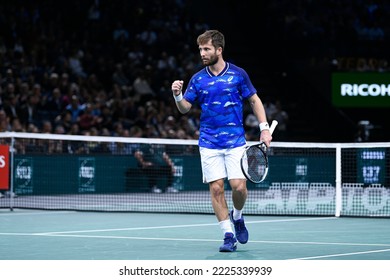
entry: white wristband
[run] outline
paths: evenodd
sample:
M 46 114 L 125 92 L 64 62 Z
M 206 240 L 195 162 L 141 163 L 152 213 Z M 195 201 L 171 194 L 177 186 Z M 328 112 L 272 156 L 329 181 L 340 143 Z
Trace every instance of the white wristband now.
M 264 130 L 269 130 L 269 126 L 268 122 L 263 122 L 259 124 L 260 132 Z
M 182 100 L 183 98 L 182 92 L 181 91 L 179 95 L 177 95 L 173 94 L 175 101 L 178 102 Z

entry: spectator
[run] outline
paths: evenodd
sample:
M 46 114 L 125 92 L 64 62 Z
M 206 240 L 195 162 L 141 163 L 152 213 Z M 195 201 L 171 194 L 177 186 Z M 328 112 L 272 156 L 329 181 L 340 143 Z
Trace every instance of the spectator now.
M 57 87 L 53 89 L 53 90 L 49 95 L 44 105 L 43 106 L 45 111 L 47 111 L 50 116 L 51 119 L 53 119 L 61 113 L 63 109 L 62 96 L 60 89 Z
M 88 103 L 85 107 L 85 110 L 78 119 L 78 123 L 82 131 L 86 131 L 99 124 L 99 117 L 93 114 L 93 105 Z
M 287 140 L 287 126 L 289 121 L 289 117 L 287 113 L 282 107 L 280 100 L 275 101 L 275 108 L 276 108 L 275 112 L 271 115 L 271 120 L 277 120 L 278 124 L 274 132 L 275 136 L 274 137 L 279 141 L 283 141 Z
M 53 133 L 53 128 L 52 123 L 48 120 L 44 120 L 42 123 L 41 133 L 46 133 L 50 134 Z
M 7 117 L 6 112 L 2 109 L 0 107 L 0 132 L 12 131 L 11 124 L 9 122 L 9 117 Z
M 38 107 L 39 101 L 39 96 L 31 93 L 28 97 L 26 103 L 21 106 L 20 111 L 20 119 L 22 124 L 24 125 L 33 124 L 37 126 L 39 123 Z
M 153 97 L 155 96 L 154 90 L 152 89 L 150 81 L 147 78 L 144 70 L 139 70 L 138 74 L 133 83 L 133 87 L 135 95 L 136 100 L 140 102 L 140 103 L 144 103 L 148 101 Z
M 71 103 L 67 105 L 65 109 L 71 113 L 71 119 L 72 123 L 77 123 L 84 112 L 85 108 L 85 105 L 80 103 L 79 99 L 77 95 L 73 95 L 71 101 Z
M 273 116 L 276 110 L 276 105 L 272 102 L 271 98 L 266 96 L 264 102 L 264 108 L 266 112 L 267 118 L 268 120 L 272 120 L 272 116 Z
M 81 78 L 85 78 L 88 76 L 87 75 L 84 70 L 81 59 L 83 58 L 84 54 L 81 50 L 74 49 L 71 54 L 68 60 L 68 62 L 70 69 L 75 76 Z
M 130 82 L 127 76 L 123 70 L 123 67 L 121 63 L 117 63 L 115 67 L 115 71 L 112 76 L 112 79 L 113 83 L 117 84 L 121 87 L 130 85 Z
M 114 142 L 110 143 L 109 147 L 112 153 L 112 154 L 123 155 L 134 155 L 135 151 L 136 151 L 135 147 L 133 143 L 125 143 L 121 142 L 117 141 L 119 142 Z M 130 131 L 127 129 L 123 129 L 120 135 L 117 136 L 121 137 L 130 137 Z
M 72 115 L 70 111 L 65 110 L 60 115 L 55 118 L 54 122 L 56 126 L 60 126 L 64 129 L 65 133 L 68 133 L 70 131 L 72 123 Z
M 20 107 L 18 103 L 18 99 L 16 95 L 13 93 L 9 95 L 7 99 L 4 103 L 3 108 L 5 112 L 10 119 L 11 123 L 14 119 L 18 119 L 20 115 Z
M 244 122 L 247 139 L 250 141 L 256 141 L 259 134 L 260 133 L 259 128 L 259 123 L 256 117 L 253 113 L 249 113 L 245 119 L 245 122 Z
M 12 118 L 11 125 L 11 131 L 18 132 L 25 132 L 24 128 L 23 127 L 23 126 L 18 118 L 14 118 L 13 120 Z
M 139 34 L 138 35 L 137 37 L 141 43 L 145 46 L 150 48 L 156 44 L 158 38 L 157 33 L 151 26 L 149 26 Z
M 113 32 L 113 40 L 116 41 L 120 41 L 125 42 L 129 40 L 129 33 L 127 29 L 125 28 L 124 27 L 122 22 L 118 21 L 116 22 L 116 26 Z

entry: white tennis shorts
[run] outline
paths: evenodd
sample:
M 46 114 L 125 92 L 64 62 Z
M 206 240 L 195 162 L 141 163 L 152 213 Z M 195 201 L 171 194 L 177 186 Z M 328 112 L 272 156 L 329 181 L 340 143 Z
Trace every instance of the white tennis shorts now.
M 240 162 L 243 153 L 246 147 L 244 146 L 234 148 L 218 150 L 219 149 L 211 149 L 200 147 L 201 164 L 203 176 L 203 183 L 208 183 L 222 178 L 235 179 L 246 179 L 242 172 Z

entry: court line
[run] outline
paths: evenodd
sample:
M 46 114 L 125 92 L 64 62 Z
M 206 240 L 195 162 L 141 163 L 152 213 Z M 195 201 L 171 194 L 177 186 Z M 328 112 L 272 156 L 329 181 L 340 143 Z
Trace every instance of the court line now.
M 28 234 L 18 234 L 7 234 L 10 235 L 21 235 L 53 237 L 81 238 L 112 239 L 142 240 L 168 241 L 202 242 L 220 242 L 220 239 L 204 239 L 182 238 L 172 238 L 150 237 L 139 237 L 117 236 L 107 236 L 85 235 L 60 234 L 52 235 Z M 385 249 L 345 253 L 325 255 L 306 257 L 301 258 L 287 259 L 288 260 L 306 260 L 323 259 L 335 257 L 346 256 L 359 255 L 372 254 L 384 252 L 390 252 L 390 247 L 389 249 Z M 345 243 L 314 242 L 299 242 L 277 241 L 252 241 L 251 239 L 250 243 L 271 243 L 294 244 L 301 244 L 324 245 L 337 245 L 360 246 L 390 246 L 390 244 L 367 244 Z M 5 234 L 0 233 L 1 236 Z
M 82 237 L 91 238 L 119 238 L 123 239 L 152 240 L 158 240 L 165 241 L 169 240 L 176 241 L 216 241 L 220 242 L 220 239 L 216 240 L 210 239 L 176 238 L 154 237 L 140 237 L 118 236 L 112 236 L 108 235 L 104 236 L 90 235 L 57 234 L 53 235 L 45 235 L 43 236 L 66 237 L 73 237 L 84 238 Z M 318 245 L 331 245 L 354 246 L 389 246 L 390 248 L 390 244 L 380 244 L 358 243 L 347 243 L 325 242 L 311 242 L 289 241 L 265 241 L 260 240 L 258 241 L 254 240 L 250 240 L 249 243 L 284 244 L 295 244 Z M 33 234 L 36 235 L 41 235 L 39 234 Z
M 35 233 L 41 235 L 52 235 L 74 233 L 84 233 L 99 232 L 122 231 L 146 230 L 164 229 L 175 228 L 195 227 L 210 226 L 216 226 L 218 223 L 208 223 L 206 224 L 195 224 L 179 225 L 159 226 L 128 228 L 101 229 L 88 230 L 68 231 L 55 232 Z M 284 219 L 253 221 L 247 221 L 244 223 L 249 224 L 267 223 L 274 222 L 286 222 L 299 221 L 316 220 L 333 219 L 337 219 L 334 217 L 329 217 L 325 218 L 306 218 L 288 219 Z
M 148 239 L 161 240 L 182 240 L 187 241 L 194 240 L 205 241 L 202 239 L 191 239 L 169 238 L 155 238 L 119 236 L 107 236 L 81 235 L 77 235 L 74 233 L 112 232 L 117 231 L 153 230 L 158 229 L 180 228 L 192 227 L 215 226 L 217 223 L 208 223 L 204 224 L 190 224 L 180 225 L 158 226 L 124 228 L 104 229 L 69 231 L 53 232 L 31 233 L 8 233 L 0 232 L 0 235 L 7 235 L 36 236 L 47 236 L 70 237 L 113 238 L 141 239 L 150 240 Z M 332 245 L 355 246 L 390 246 L 390 244 L 350 243 L 324 242 L 313 242 L 291 241 L 282 241 L 262 240 L 258 241 L 252 240 L 249 242 L 258 243 L 281 244 L 293 244 Z M 315 218 L 312 217 L 308 218 L 282 219 L 253 221 L 246 221 L 247 224 L 273 223 L 284 222 L 309 221 L 322 220 L 330 220 L 339 219 L 336 217 L 317 217 Z M 60 213 L 75 213 L 72 211 L 63 211 Z M 33 214 L 48 213 L 44 211 L 39 213 L 30 213 Z
M 336 254 L 319 256 L 308 257 L 292 259 L 290 260 L 305 260 L 316 259 L 320 259 L 332 257 L 344 256 L 359 255 L 376 253 L 385 252 L 389 252 L 390 250 L 390 249 L 382 249 L 384 250 L 379 250 L 365 251 L 349 253 Z
M 143 230 L 167 229 L 172 228 L 198 227 L 207 226 L 216 226 L 218 223 L 209 223 L 205 224 L 195 224 L 181 225 L 159 226 L 147 227 L 125 228 L 103 229 L 88 230 L 68 231 L 54 232 L 32 233 L 10 233 L 0 232 L 0 235 L 43 235 L 41 236 L 48 235 L 55 235 L 59 236 L 61 234 L 83 233 L 102 232 L 126 231 Z M 301 221 L 314 220 L 333 219 L 337 219 L 334 217 L 322 217 L 320 218 L 308 218 L 286 219 L 265 220 L 255 221 L 246 221 L 246 224 L 254 224 L 276 222 L 286 222 Z M 42 212 L 31 212 L 30 214 L 34 215 L 41 214 L 50 213 L 48 214 L 55 213 L 78 213 L 72 211 L 50 212 L 44 211 Z M 0 216 L 11 215 L 15 215 L 14 213 L 12 214 L 4 214 L 0 215 Z
M 203 239 L 169 238 L 165 238 L 157 237 L 159 238 L 135 237 L 111 236 L 77 235 L 48 235 L 54 237 L 66 237 L 87 238 L 120 239 L 143 240 L 169 241 L 173 241 L 178 242 L 178 241 L 193 242 L 220 242 L 220 239 Z M 250 243 L 264 243 L 277 244 L 275 243 L 284 244 L 299 244 L 322 245 L 327 245 L 350 246 L 379 246 L 381 247 L 386 246 L 390 246 L 390 244 L 369 244 L 347 243 L 341 243 L 319 242 L 295 242 L 281 241 L 283 242 L 275 241 L 252 241 L 251 239 Z M 297 258 L 293 260 L 301 260 L 320 259 L 341 256 L 360 255 L 367 254 L 371 254 L 381 252 L 386 252 L 390 251 L 390 247 L 389 249 L 374 250 L 349 253 L 337 254 L 332 255 L 316 256 L 304 258 Z
M 192 242 L 220 242 L 220 239 L 206 239 L 184 238 L 173 238 L 151 237 L 140 237 L 118 236 L 104 235 L 106 236 L 87 235 L 65 234 L 49 234 L 51 235 L 43 234 L 7 234 L 11 235 L 38 236 L 53 237 L 77 238 L 98 239 L 111 239 L 144 240 L 167 241 L 172 241 L 179 242 L 177 241 Z M 348 243 L 321 242 L 308 242 L 274 241 L 259 241 L 251 240 L 250 243 L 277 244 L 298 244 L 321 245 L 326 245 L 349 246 L 379 246 L 381 247 L 386 246 L 390 246 L 390 244 L 370 244 Z M 290 259 L 293 260 L 304 260 L 323 259 L 342 256 L 362 255 L 367 254 L 371 254 L 385 252 L 390 252 L 390 247 L 389 249 L 385 249 L 365 251 L 346 253 L 327 255 L 323 255 Z M 6 235 L 1 233 L 0 233 L 0 235 Z
M 59 235 L 64 234 L 81 233 L 102 232 L 126 231 L 143 230 L 167 229 L 172 228 L 180 228 L 193 227 L 210 226 L 214 226 L 217 224 L 215 223 L 212 223 L 208 224 L 195 224 L 181 225 L 161 226 L 144 227 L 128 228 L 123 228 L 105 229 L 85 230 L 71 231 L 53 232 L 37 233 L 32 234 L 34 235 Z
M 123 236 L 101 235 L 89 235 L 58 233 L 52 234 L 30 233 L 1 233 L 0 231 L 0 235 L 7 236 L 7 235 L 14 236 L 36 236 L 59 237 L 64 237 L 87 238 L 115 239 L 130 239 L 143 240 L 176 241 L 201 241 L 199 242 L 208 241 L 216 241 L 220 242 L 220 239 L 216 240 L 210 239 L 205 239 L 183 238 L 175 238 L 153 237 L 139 237 Z M 385 247 L 390 246 L 390 244 L 372 243 L 353 243 L 331 242 L 316 242 L 312 241 L 308 242 L 302 241 L 283 241 L 261 240 L 249 240 L 250 243 L 275 244 L 293 244 L 316 245 L 327 245 L 350 246 L 378 246 Z M 385 250 L 390 250 L 389 248 Z
M 6 216 L 18 216 L 27 215 L 25 216 L 34 215 L 45 215 L 60 214 L 64 214 L 75 213 L 72 211 L 43 211 L 21 212 L 17 213 L 13 212 L 3 213 L 0 210 L 0 218 Z

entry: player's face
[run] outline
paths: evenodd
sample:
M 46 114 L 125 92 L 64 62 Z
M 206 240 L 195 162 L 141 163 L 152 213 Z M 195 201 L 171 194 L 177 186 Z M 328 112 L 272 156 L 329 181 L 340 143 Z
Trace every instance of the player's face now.
M 220 52 L 217 50 L 215 48 L 211 43 L 211 39 L 207 44 L 199 45 L 199 49 L 201 58 L 203 65 L 207 66 L 211 66 L 216 64 L 218 61 Z

